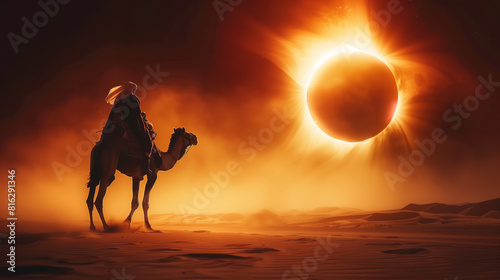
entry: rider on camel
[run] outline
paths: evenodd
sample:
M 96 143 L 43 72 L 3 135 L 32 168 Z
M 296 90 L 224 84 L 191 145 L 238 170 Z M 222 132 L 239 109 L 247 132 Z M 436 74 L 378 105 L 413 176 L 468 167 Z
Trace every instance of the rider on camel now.
M 140 106 L 140 101 L 135 94 L 138 86 L 134 83 L 129 81 L 122 85 L 114 87 L 110 90 L 105 100 L 105 101 L 113 106 L 104 129 L 103 130 L 103 134 L 115 134 L 119 136 L 123 136 L 123 123 L 129 126 L 139 141 L 144 151 L 145 158 L 142 164 L 144 171 L 147 175 L 151 175 L 152 173 L 149 166 L 153 144 L 148 124 L 145 123 L 145 113 L 142 112 Z

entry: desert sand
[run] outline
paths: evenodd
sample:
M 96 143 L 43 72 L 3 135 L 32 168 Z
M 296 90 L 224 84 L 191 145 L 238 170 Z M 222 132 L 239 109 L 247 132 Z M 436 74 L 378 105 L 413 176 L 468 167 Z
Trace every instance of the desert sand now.
M 86 220 L 70 226 L 53 225 L 49 227 L 40 223 L 24 221 L 20 223 L 16 238 L 16 273 L 9 272 L 5 266 L 6 236 L 4 230 L 0 245 L 4 265 L 0 274 L 1 278 L 30 279 L 275 279 L 500 279 L 500 222 L 498 210 L 500 199 L 480 203 L 459 205 L 432 204 L 422 205 L 411 204 L 402 209 L 372 212 L 354 209 L 336 208 L 320 208 L 309 211 L 291 211 L 284 213 L 265 211 L 246 215 L 237 213 L 214 215 L 151 215 L 151 223 L 159 232 L 146 232 L 139 221 L 133 222 L 129 230 L 118 226 L 113 233 L 89 232 Z

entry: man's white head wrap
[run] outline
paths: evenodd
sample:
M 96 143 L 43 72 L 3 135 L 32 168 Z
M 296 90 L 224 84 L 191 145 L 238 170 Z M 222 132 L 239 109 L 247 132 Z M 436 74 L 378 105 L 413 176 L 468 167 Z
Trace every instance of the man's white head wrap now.
M 125 84 L 118 86 L 112 88 L 109 92 L 105 99 L 106 102 L 112 105 L 114 105 L 115 102 L 120 100 L 134 93 L 134 92 L 137 88 L 137 86 L 134 82 L 127 81 Z

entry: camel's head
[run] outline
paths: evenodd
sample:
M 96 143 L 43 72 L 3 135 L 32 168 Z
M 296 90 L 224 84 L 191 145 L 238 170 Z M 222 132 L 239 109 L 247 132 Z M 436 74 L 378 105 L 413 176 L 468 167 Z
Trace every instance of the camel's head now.
M 174 134 L 178 134 L 182 136 L 183 137 L 185 141 L 184 143 L 187 145 L 196 145 L 198 144 L 198 140 L 196 135 L 192 133 L 186 131 L 184 127 L 180 128 L 174 128 Z

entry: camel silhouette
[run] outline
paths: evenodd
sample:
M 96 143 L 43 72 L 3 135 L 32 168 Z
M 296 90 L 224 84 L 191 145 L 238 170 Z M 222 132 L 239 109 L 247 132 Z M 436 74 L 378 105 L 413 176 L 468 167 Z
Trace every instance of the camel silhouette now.
M 94 204 L 97 209 L 105 231 L 111 231 L 111 227 L 106 222 L 103 212 L 103 200 L 108 186 L 112 183 L 115 178 L 114 173 L 117 170 L 126 175 L 133 178 L 133 195 L 130 213 L 124 222 L 131 223 L 132 217 L 139 204 L 138 198 L 139 184 L 145 174 L 144 170 L 141 166 L 141 159 L 127 155 L 127 139 L 111 134 L 102 138 L 93 148 L 91 154 L 90 174 L 87 186 L 89 189 L 89 194 L 86 202 L 88 207 L 90 218 L 90 230 L 96 230 L 93 221 L 92 213 Z M 165 171 L 169 170 L 185 155 L 187 147 L 198 144 L 198 140 L 195 134 L 186 132 L 184 128 L 174 128 L 174 132 L 171 137 L 169 146 L 167 152 L 160 152 L 161 156 L 161 165 L 158 165 L 157 161 L 152 158 L 150 162 L 150 168 L 153 175 L 148 175 L 144 193 L 144 197 L 142 202 L 144 215 L 144 222 L 147 229 L 153 231 L 148 219 L 149 199 L 151 190 L 157 178 L 158 171 Z M 94 203 L 94 198 L 97 185 L 99 185 L 99 190 Z

